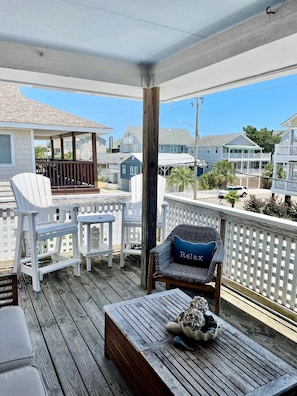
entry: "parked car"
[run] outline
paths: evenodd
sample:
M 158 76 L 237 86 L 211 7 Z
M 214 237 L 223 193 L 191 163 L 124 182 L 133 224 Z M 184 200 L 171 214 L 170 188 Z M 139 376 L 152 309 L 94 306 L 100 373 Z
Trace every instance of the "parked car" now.
M 248 191 L 247 187 L 243 186 L 227 186 L 224 190 L 220 190 L 218 194 L 218 197 L 221 199 L 225 198 L 226 194 L 230 191 L 235 191 L 238 193 L 240 197 L 246 197 L 248 193 Z

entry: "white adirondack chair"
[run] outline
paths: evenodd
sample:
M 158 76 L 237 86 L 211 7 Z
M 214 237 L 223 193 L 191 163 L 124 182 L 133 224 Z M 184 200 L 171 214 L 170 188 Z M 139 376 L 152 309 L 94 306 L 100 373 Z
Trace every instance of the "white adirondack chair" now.
M 142 173 L 131 177 L 131 202 L 122 202 L 122 223 L 121 242 L 120 263 L 120 267 L 124 266 L 125 255 L 141 255 L 142 211 Z M 166 215 L 168 203 L 163 201 L 166 184 L 166 179 L 158 174 L 157 215 L 157 233 L 160 234 L 156 236 L 162 243 L 165 238 L 166 234 Z
M 10 182 L 14 194 L 17 207 L 16 213 L 18 217 L 16 237 L 16 244 L 14 264 L 14 271 L 19 273 L 20 271 L 32 277 L 32 285 L 34 291 L 40 291 L 40 281 L 42 281 L 44 274 L 58 270 L 70 266 L 74 266 L 74 274 L 80 276 L 80 261 L 78 243 L 78 236 L 77 215 L 78 207 L 62 206 L 57 207 L 53 205 L 50 181 L 50 179 L 46 177 L 32 173 L 22 173 L 13 177 Z M 71 258 L 61 253 L 62 239 L 64 235 L 72 235 L 73 258 Z M 51 262 L 44 264 L 40 263 L 40 260 L 51 256 Z

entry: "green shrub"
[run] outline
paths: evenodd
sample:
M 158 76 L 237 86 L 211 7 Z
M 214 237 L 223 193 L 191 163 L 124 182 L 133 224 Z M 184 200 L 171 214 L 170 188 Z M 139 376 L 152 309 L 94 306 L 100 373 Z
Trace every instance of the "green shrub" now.
M 278 200 L 278 198 L 274 196 L 265 200 L 265 201 L 262 212 L 267 215 L 283 218 L 283 217 L 287 218 L 288 216 L 288 207 L 283 200 Z
M 244 203 L 243 207 L 245 210 L 257 213 L 262 213 L 263 205 L 264 207 L 265 201 L 261 198 L 257 198 L 256 195 L 250 195 L 249 199 L 247 199 Z
M 277 195 L 269 198 L 264 199 L 258 198 L 254 195 L 250 195 L 249 199 L 246 200 L 243 206 L 245 210 L 257 213 L 261 213 L 267 215 L 281 218 L 285 218 L 293 221 L 297 221 L 297 202 L 293 202 L 289 206 L 284 200 L 278 199 Z
M 288 208 L 288 216 L 291 220 L 296 221 L 297 221 L 297 202 L 292 202 L 290 206 Z

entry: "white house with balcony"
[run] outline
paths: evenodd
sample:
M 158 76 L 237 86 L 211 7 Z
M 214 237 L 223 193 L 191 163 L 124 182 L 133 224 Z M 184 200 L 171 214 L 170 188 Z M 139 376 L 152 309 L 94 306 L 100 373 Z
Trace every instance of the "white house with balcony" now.
M 289 197 L 285 199 L 288 200 L 290 196 L 297 196 L 297 138 L 295 131 L 297 128 L 297 113 L 281 124 L 281 126 L 289 129 L 282 134 L 282 140 L 279 144 L 275 146 L 275 151 L 273 157 L 273 161 L 274 165 L 272 185 L 271 189 L 272 193 L 286 195 L 284 196 Z M 286 177 L 282 179 L 278 179 L 277 170 L 279 165 L 283 167 Z
M 229 134 L 205 136 L 200 138 L 198 142 L 198 155 L 200 159 L 206 161 L 208 164 L 208 170 L 211 170 L 215 163 L 224 160 L 231 162 L 234 166 L 236 173 L 243 175 L 254 176 L 260 176 L 266 164 L 271 161 L 271 153 L 263 153 L 263 148 L 258 145 L 241 132 L 236 134 Z

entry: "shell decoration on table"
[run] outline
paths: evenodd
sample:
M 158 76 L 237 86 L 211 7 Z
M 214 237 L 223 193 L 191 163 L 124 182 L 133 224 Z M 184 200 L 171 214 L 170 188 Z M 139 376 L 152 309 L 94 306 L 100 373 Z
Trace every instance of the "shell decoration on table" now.
M 167 330 L 175 334 L 182 333 L 188 337 L 193 339 L 197 341 L 207 341 L 212 340 L 216 338 L 220 331 L 220 327 L 217 322 L 210 313 L 208 314 L 209 309 L 207 300 L 203 297 L 197 296 L 190 301 L 189 308 L 181 312 L 177 317 L 175 322 L 173 321 L 167 323 L 165 327 Z

